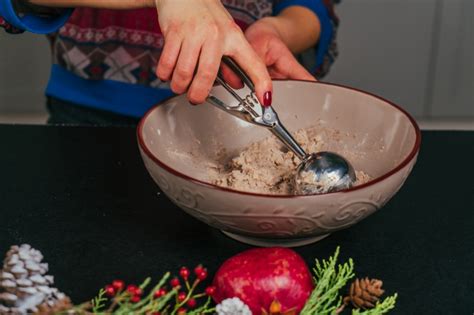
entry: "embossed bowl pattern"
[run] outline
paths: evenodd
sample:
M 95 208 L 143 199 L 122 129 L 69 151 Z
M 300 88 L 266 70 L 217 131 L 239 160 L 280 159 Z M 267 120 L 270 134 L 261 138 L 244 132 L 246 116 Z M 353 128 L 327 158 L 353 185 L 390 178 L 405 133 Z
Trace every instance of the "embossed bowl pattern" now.
M 189 105 L 185 96 L 174 97 L 151 109 L 141 121 L 137 130 L 140 151 L 146 168 L 163 193 L 180 208 L 194 217 L 240 241 L 260 246 L 295 246 L 304 245 L 318 240 L 333 232 L 350 227 L 382 207 L 402 186 L 415 164 L 421 140 L 420 131 L 415 121 L 405 111 L 388 101 L 368 93 L 339 85 L 301 81 L 274 81 L 274 102 L 281 119 L 291 131 L 316 125 L 340 130 L 341 137 L 334 145 L 333 150 L 348 156 L 355 167 L 368 173 L 373 179 L 369 182 L 346 191 L 326 194 L 301 196 L 289 195 L 269 195 L 238 191 L 209 184 L 205 165 L 219 159 L 223 148 L 230 154 L 237 152 L 251 143 L 270 136 L 267 130 L 243 122 L 207 104 L 194 107 Z M 216 91 L 222 99 L 226 98 L 224 91 L 217 86 Z

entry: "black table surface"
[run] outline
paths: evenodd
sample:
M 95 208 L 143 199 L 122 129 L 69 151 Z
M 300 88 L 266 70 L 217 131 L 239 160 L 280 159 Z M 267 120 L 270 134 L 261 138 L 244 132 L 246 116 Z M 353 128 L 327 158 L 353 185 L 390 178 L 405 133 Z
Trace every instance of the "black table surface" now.
M 67 127 L 0 125 L 1 152 L 0 157 L 0 253 L 6 252 L 10 245 L 28 243 L 43 252 L 57 286 L 77 303 L 93 297 L 98 289 L 115 278 L 137 283 L 149 275 L 156 280 L 167 271 L 177 272 L 181 265 L 193 266 L 201 262 L 213 273 L 225 259 L 250 247 L 225 237 L 219 232 L 187 215 L 169 201 L 158 189 L 144 168 L 138 151 L 134 128 Z M 383 279 L 387 294 L 398 292 L 399 297 L 395 314 L 474 314 L 474 132 L 423 131 L 422 147 L 418 162 L 403 188 L 385 207 L 353 227 L 336 233 L 317 243 L 296 249 L 311 266 L 316 258 L 327 258 L 340 244 L 342 262 L 351 257 L 355 260 L 357 275 Z

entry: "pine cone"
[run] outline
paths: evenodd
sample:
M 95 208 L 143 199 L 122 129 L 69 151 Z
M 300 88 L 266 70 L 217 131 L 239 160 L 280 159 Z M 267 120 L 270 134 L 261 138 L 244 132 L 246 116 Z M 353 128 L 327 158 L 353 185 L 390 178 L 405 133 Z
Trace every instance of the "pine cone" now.
M 38 311 L 37 306 L 43 303 L 54 303 L 67 297 L 57 289 L 51 287 L 54 281 L 53 277 L 46 274 L 48 270 L 48 264 L 42 263 L 43 255 L 37 250 L 33 249 L 30 245 L 25 244 L 20 246 L 12 246 L 6 255 L 4 262 L 3 267 L 0 271 L 0 314 L 30 314 Z
M 383 281 L 376 279 L 371 279 L 367 278 L 361 279 L 357 279 L 351 284 L 348 296 L 343 299 L 345 304 L 351 303 L 356 308 L 366 309 L 373 308 L 385 291 L 382 289 Z
M 52 315 L 60 313 L 64 313 L 65 311 L 70 310 L 73 306 L 70 299 L 67 297 L 64 298 L 56 301 L 51 301 L 45 302 L 42 304 L 38 306 L 38 311 L 33 314 L 35 315 Z
M 236 297 L 232 298 L 226 299 L 216 306 L 216 311 L 218 315 L 252 315 L 252 313 L 248 306 L 242 301 L 239 298 Z

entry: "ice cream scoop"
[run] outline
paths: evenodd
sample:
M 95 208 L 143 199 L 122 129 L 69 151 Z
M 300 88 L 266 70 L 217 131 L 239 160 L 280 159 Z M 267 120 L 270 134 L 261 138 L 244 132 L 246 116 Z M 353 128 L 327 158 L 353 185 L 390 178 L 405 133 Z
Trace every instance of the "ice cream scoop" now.
M 267 128 L 290 150 L 302 161 L 295 171 L 294 180 L 294 190 L 295 194 L 318 194 L 338 191 L 350 188 L 355 183 L 356 179 L 354 170 L 350 163 L 343 157 L 333 152 L 319 152 L 307 154 L 287 130 L 281 122 L 276 112 L 272 106 L 263 106 L 256 97 L 255 92 L 254 84 L 245 72 L 229 57 L 223 57 L 223 62 L 234 72 L 239 76 L 244 84 L 248 89 L 249 93 L 243 96 L 226 83 L 221 74 L 218 75 L 216 81 L 226 89 L 238 103 L 227 104 L 215 96 L 211 92 L 208 98 L 208 102 L 225 111 L 237 117 L 253 124 Z

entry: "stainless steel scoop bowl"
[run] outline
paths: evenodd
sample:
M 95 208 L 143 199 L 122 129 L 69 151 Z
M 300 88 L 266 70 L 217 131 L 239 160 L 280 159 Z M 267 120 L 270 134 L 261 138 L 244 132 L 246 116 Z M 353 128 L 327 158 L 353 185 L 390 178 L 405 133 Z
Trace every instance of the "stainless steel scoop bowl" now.
M 245 121 L 267 128 L 290 150 L 302 161 L 295 171 L 294 184 L 294 194 L 318 194 L 338 191 L 350 188 L 355 183 L 356 179 L 355 173 L 353 168 L 349 162 L 341 156 L 332 152 L 322 152 L 307 154 L 303 149 L 286 129 L 280 121 L 276 112 L 271 106 L 263 106 L 258 100 L 255 94 L 254 84 L 245 72 L 229 57 L 223 57 L 223 62 L 234 72 L 240 77 L 244 84 L 249 89 L 249 94 L 242 97 L 240 94 L 227 84 L 221 74 L 218 75 L 217 82 L 223 86 L 239 103 L 235 106 L 231 106 L 225 103 L 211 93 L 208 98 L 208 102 L 225 111 Z
M 354 169 L 342 156 L 332 152 L 319 152 L 308 155 L 299 166 L 296 173 L 294 186 L 295 188 L 295 192 L 299 194 L 317 194 L 338 191 L 350 188 L 356 180 Z

